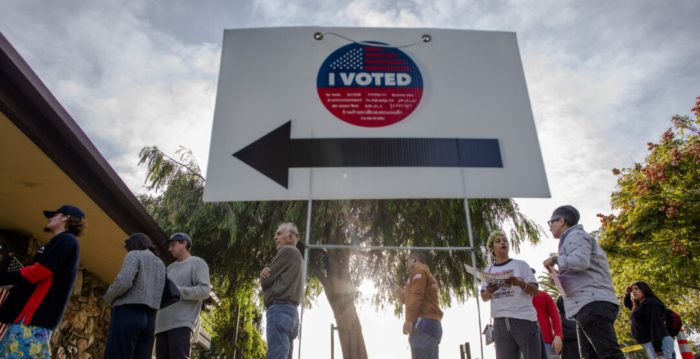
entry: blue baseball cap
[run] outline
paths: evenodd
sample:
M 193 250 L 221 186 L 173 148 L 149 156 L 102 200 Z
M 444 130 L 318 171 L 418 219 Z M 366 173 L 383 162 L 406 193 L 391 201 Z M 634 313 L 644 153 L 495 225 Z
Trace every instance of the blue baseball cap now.
M 46 218 L 50 218 L 52 217 L 57 213 L 68 215 L 82 219 L 86 216 L 85 215 L 82 210 L 74 206 L 69 205 L 65 205 L 54 211 L 43 211 L 44 214 Z
M 192 240 L 191 239 L 188 235 L 184 233 L 179 232 L 174 234 L 173 234 L 170 238 L 163 241 L 164 245 L 169 245 L 170 240 L 171 241 L 185 241 L 191 245 L 192 244 Z

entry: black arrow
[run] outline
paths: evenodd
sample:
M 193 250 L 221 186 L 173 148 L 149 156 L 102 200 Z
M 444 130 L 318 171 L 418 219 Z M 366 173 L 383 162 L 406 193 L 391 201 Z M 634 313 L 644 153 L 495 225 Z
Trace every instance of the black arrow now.
M 287 189 L 289 168 L 329 167 L 480 167 L 503 168 L 498 139 L 418 138 L 335 138 L 313 139 L 291 139 L 291 121 L 288 122 L 232 155 L 281 185 Z

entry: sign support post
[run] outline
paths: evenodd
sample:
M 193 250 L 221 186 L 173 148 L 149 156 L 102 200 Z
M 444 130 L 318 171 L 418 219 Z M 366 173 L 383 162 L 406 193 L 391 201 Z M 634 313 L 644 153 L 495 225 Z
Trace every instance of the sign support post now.
M 298 353 L 300 357 L 310 249 L 405 250 L 418 249 L 440 251 L 470 250 L 472 264 L 477 267 L 468 198 L 551 197 L 548 186 L 516 37 L 514 33 L 487 31 L 446 30 L 400 29 L 292 27 L 284 28 L 226 30 L 224 38 L 206 186 L 203 196 L 205 202 L 219 201 L 308 200 L 304 258 Z M 419 247 L 310 244 L 312 200 L 358 199 L 423 198 L 464 198 L 469 240 L 469 247 Z M 480 312 L 479 281 L 474 277 L 474 291 L 477 302 L 481 358 L 484 354 Z M 313 188 L 311 178 L 313 168 L 319 168 Z M 461 174 L 461 184 L 455 174 L 458 168 Z M 308 184 L 303 169 L 309 168 Z M 465 170 L 471 180 L 467 188 Z
M 311 226 L 312 204 L 312 198 L 311 194 L 313 169 L 309 169 L 309 197 L 307 209 L 307 216 L 305 236 L 304 257 L 304 265 L 302 275 L 302 294 L 300 306 L 300 314 L 299 337 L 298 359 L 301 359 L 301 350 L 303 325 L 303 318 L 305 301 L 307 280 L 307 271 L 309 260 L 309 247 Z
M 470 241 L 472 265 L 476 268 L 476 259 L 474 251 L 474 247 L 472 229 L 471 224 L 470 213 L 468 204 L 468 200 L 465 196 L 464 203 L 465 209 L 467 222 L 469 241 Z M 485 357 L 484 356 L 483 351 L 483 339 L 481 335 L 481 326 L 482 328 L 481 317 L 480 306 L 478 281 L 476 277 L 477 276 L 473 276 L 474 280 L 474 291 L 477 304 L 479 330 L 478 330 L 480 342 L 481 358 Z
M 464 196 L 464 204 L 466 217 L 469 242 L 472 264 L 473 268 L 477 268 L 476 263 L 476 258 L 474 250 L 474 245 L 469 206 L 468 202 L 467 189 L 464 171 L 460 170 L 461 177 Z M 484 358 L 483 349 L 483 339 L 481 336 L 481 330 L 482 330 L 479 294 L 478 280 L 476 276 L 473 276 L 474 286 L 474 295 L 477 303 L 478 321 L 479 327 L 477 332 L 480 340 L 480 346 L 481 358 Z M 458 143 L 457 155 L 461 161 L 460 154 L 461 152 L 459 146 L 459 141 Z

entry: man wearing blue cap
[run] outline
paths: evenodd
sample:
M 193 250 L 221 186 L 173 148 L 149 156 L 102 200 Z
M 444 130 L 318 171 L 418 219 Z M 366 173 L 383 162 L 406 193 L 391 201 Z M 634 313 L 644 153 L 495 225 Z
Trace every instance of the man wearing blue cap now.
M 44 215 L 50 220 L 43 231 L 55 234 L 53 238 L 38 250 L 30 264 L 18 271 L 0 271 L 0 286 L 12 285 L 6 301 L 0 308 L 0 322 L 10 326 L 0 342 L 0 358 L 49 358 L 49 339 L 52 332 L 58 328 L 72 293 L 80 261 L 80 246 L 76 237 L 82 235 L 86 226 L 84 213 L 77 207 L 66 205 L 55 211 L 44 211 Z
M 156 319 L 156 359 L 188 359 L 191 355 L 191 344 L 193 331 L 199 322 L 199 317 L 203 300 L 209 298 L 210 288 L 209 267 L 203 259 L 190 254 L 192 239 L 186 233 L 175 233 L 163 243 L 168 245 L 169 251 L 177 261 L 167 266 L 167 275 L 178 287 L 181 297 L 180 301 L 158 311 Z

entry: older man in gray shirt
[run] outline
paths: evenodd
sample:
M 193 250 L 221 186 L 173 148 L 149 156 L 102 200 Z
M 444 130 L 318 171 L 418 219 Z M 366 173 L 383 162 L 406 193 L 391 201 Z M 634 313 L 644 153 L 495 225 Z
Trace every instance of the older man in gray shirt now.
M 567 205 L 555 209 L 548 224 L 554 237 L 560 239 L 557 256 L 547 259 L 543 264 L 547 268 L 557 264 L 559 268 L 559 278 L 565 292 L 564 304 L 567 317 L 576 319 L 579 339 L 579 344 L 584 335 L 588 338 L 596 353 L 587 353 L 589 346 L 580 345 L 581 354 L 583 358 L 596 357 L 621 359 L 625 358 L 620 348 L 614 327 L 614 323 L 619 313 L 619 304 L 612 281 L 607 256 L 597 241 L 584 230 L 582 225 L 578 224 L 580 214 L 575 208 Z
M 268 350 L 267 351 L 267 359 L 290 359 L 293 351 L 293 341 L 298 335 L 298 328 L 299 324 L 297 308 L 301 299 L 302 291 L 302 270 L 303 258 L 300 252 L 295 246 L 299 236 L 297 227 L 291 223 L 284 223 L 279 226 L 274 238 L 278 252 L 270 265 L 261 272 L 261 285 L 264 292 L 264 304 L 267 309 L 266 316 L 267 323 L 266 328 Z
M 180 292 L 181 297 L 180 301 L 158 311 L 156 322 L 156 359 L 181 359 L 190 358 L 190 352 L 193 330 L 198 325 L 202 301 L 209 297 L 210 287 L 209 269 L 207 263 L 201 258 L 189 254 L 193 242 L 186 233 L 174 233 L 166 242 L 169 246 L 169 252 L 178 260 L 167 267 L 167 277 L 176 284 Z

